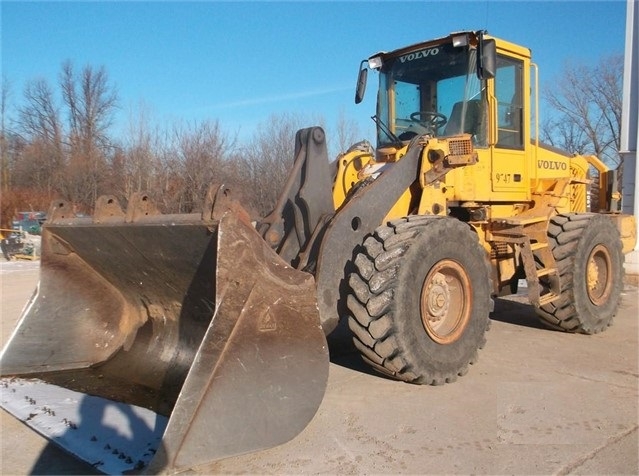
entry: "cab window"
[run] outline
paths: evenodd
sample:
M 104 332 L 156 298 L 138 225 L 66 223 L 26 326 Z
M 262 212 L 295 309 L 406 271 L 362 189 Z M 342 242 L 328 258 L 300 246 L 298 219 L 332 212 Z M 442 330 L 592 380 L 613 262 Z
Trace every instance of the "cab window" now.
M 502 148 L 523 149 L 523 108 L 522 95 L 523 61 L 503 56 L 497 56 L 497 70 L 495 80 L 495 92 L 498 110 L 497 121 L 498 126 L 497 146 Z

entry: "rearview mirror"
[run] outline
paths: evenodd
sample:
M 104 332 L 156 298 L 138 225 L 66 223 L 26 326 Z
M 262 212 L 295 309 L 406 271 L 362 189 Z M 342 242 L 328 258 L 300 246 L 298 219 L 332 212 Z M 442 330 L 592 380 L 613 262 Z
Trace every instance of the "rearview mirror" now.
M 360 63 L 360 69 L 358 75 L 356 90 L 355 99 L 355 104 L 361 103 L 364 97 L 365 92 L 366 88 L 368 70 L 365 65 L 366 65 L 367 61 L 365 60 Z
M 495 40 L 483 40 L 483 37 L 480 41 L 478 68 L 477 69 L 477 74 L 479 79 L 490 79 L 495 77 L 496 69 L 496 45 Z

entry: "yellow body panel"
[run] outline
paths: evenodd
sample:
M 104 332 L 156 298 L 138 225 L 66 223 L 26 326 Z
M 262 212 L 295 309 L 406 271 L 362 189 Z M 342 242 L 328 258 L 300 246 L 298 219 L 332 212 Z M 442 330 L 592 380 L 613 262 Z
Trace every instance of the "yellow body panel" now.
M 500 292 L 521 271 L 522 255 L 515 236 L 524 237 L 539 249 L 547 246 L 547 230 L 550 219 L 558 214 L 590 212 L 591 182 L 588 171 L 594 167 L 602 177 L 609 173 L 606 165 L 594 156 L 575 156 L 538 142 L 538 110 L 531 97 L 538 98 L 537 71 L 528 48 L 486 36 L 485 39 L 495 40 L 496 60 L 496 74 L 482 82 L 481 96 L 484 100 L 481 119 L 484 128 L 465 134 L 419 134 L 412 140 L 402 140 L 399 136 L 410 128 L 407 123 L 395 120 L 399 114 L 406 115 L 404 102 L 398 105 L 396 101 L 406 101 L 389 81 L 382 109 L 388 118 L 390 134 L 403 143 L 385 144 L 374 153 L 348 152 L 340 156 L 333 194 L 335 209 L 339 208 L 347 198 L 350 189 L 359 182 L 374 180 L 378 174 L 402 159 L 409 147 L 421 147 L 421 160 L 416 182 L 406 190 L 385 217 L 386 221 L 413 214 L 450 215 L 459 218 L 473 227 L 492 264 L 496 292 Z M 634 218 L 610 213 L 621 234 L 624 252 L 633 248 L 636 241 Z M 438 39 L 394 52 L 390 57 L 401 59 L 413 52 L 435 51 Z M 436 110 L 437 97 L 428 84 L 423 85 L 422 110 Z M 599 203 L 610 206 L 605 183 L 599 185 Z M 510 237 L 503 233 L 504 229 L 510 230 Z
M 360 181 L 359 173 L 374 157 L 370 154 L 357 150 L 352 150 L 340 155 L 337 159 L 337 171 L 333 187 L 333 202 L 336 210 L 343 204 L 351 188 Z
M 635 249 L 637 241 L 637 226 L 635 217 L 630 215 L 615 214 L 609 215 L 620 231 L 623 253 L 629 253 Z
M 558 214 L 590 212 L 591 181 L 588 170 L 595 168 L 601 176 L 608 173 L 608 168 L 597 157 L 572 155 L 538 142 L 538 106 L 530 99 L 539 97 L 536 65 L 531 62 L 530 49 L 485 35 L 484 40 L 495 40 L 495 76 L 482 81 L 481 96 L 471 96 L 483 100 L 480 121 L 483 128 L 467 134 L 421 133 L 410 141 L 401 139 L 401 135 L 411 128 L 405 119 L 406 99 L 391 80 L 386 84 L 384 104 L 377 106 L 388 122 L 381 125 L 403 143 L 384 144 L 375 152 L 362 156 L 350 151 L 340 157 L 333 195 L 336 209 L 346 200 L 350 189 L 359 181 L 375 179 L 376 175 L 403 158 L 409 147 L 421 147 L 421 160 L 417 180 L 401 197 L 385 217 L 386 221 L 413 214 L 450 215 L 467 222 L 475 231 L 491 262 L 496 293 L 508 287 L 511 280 L 521 273 L 522 257 L 516 236 L 526 238 L 537 250 L 547 246 L 547 229 L 551 218 Z M 621 233 L 624 253 L 633 248 L 636 241 L 633 217 L 611 214 Z M 443 44 L 451 39 L 444 38 L 404 48 L 389 55 L 391 59 L 403 59 L 415 52 L 422 53 L 435 50 L 440 40 Z M 429 82 L 419 87 L 424 93 L 421 100 L 421 110 L 436 111 L 438 98 Z M 599 187 L 599 202 L 610 207 L 605 184 Z M 548 258 L 548 267 L 552 267 L 553 258 Z M 504 229 L 510 230 L 510 237 L 503 233 Z M 447 117 L 452 120 L 454 109 Z

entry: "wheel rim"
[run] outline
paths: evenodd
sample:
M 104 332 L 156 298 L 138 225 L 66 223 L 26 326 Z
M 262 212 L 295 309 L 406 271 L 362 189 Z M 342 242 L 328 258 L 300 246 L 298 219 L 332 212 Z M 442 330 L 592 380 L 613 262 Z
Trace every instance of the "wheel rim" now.
M 604 245 L 600 244 L 593 248 L 587 260 L 586 285 L 588 296 L 590 300 L 593 304 L 598 306 L 604 304 L 610 297 L 612 287 L 611 276 L 612 263 L 610 253 Z
M 472 307 L 472 295 L 469 277 L 461 265 L 451 260 L 441 260 L 430 271 L 425 279 L 422 287 L 420 307 L 422 322 L 427 333 L 434 341 L 443 344 L 449 344 L 456 341 L 463 333 L 469 321 Z

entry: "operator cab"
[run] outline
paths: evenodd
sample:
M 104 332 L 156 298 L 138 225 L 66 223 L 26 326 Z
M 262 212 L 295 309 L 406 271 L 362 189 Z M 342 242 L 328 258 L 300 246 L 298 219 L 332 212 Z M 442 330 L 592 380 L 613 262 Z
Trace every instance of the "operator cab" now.
M 418 44 L 388 53 L 381 53 L 374 55 L 362 63 L 356 96 L 356 104 L 362 100 L 366 81 L 366 66 L 379 72 L 379 85 L 377 101 L 377 113 L 374 119 L 377 125 L 377 149 L 401 148 L 417 136 L 448 137 L 470 133 L 475 148 L 487 147 L 488 105 L 486 80 L 494 75 L 494 40 L 483 40 L 483 32 L 461 32 L 441 39 Z

